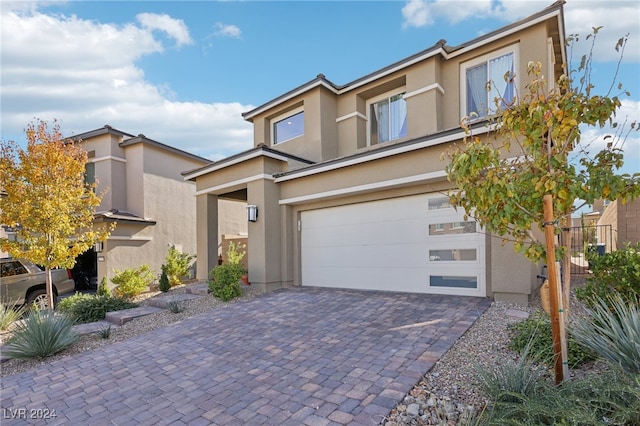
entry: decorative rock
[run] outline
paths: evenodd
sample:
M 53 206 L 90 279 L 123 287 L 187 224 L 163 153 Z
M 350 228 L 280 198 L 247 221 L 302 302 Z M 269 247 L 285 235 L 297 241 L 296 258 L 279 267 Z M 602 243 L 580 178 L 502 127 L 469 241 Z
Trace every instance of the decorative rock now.
M 419 416 L 419 404 L 413 403 L 409 405 L 408 404 L 406 412 L 408 416 L 414 417 L 414 418 Z

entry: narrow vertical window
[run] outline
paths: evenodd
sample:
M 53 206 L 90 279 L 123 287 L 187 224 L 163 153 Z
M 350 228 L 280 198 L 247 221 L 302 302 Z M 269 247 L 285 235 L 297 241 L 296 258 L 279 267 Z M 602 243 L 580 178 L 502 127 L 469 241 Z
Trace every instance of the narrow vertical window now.
M 406 101 L 403 94 L 398 94 L 371 104 L 369 113 L 370 121 L 370 141 L 371 145 L 382 143 L 406 137 L 407 133 L 407 110 Z

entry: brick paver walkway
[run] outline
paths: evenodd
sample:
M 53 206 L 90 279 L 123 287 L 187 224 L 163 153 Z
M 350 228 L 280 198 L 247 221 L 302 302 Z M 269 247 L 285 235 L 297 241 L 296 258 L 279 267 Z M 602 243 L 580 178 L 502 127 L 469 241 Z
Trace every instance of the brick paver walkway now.
M 2 424 L 143 425 L 248 425 L 271 424 L 278 425 L 377 424 L 489 306 L 489 301 L 481 298 L 304 288 L 295 288 L 277 291 L 226 306 L 131 339 L 50 363 L 46 366 L 1 379 Z M 56 418 L 36 419 L 54 412 Z

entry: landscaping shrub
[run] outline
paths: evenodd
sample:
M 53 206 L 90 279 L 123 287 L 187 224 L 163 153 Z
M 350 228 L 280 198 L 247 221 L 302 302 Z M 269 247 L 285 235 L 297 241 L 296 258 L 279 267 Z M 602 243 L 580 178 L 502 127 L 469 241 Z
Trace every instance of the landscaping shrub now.
M 171 287 L 181 284 L 181 279 L 188 274 L 190 266 L 195 256 L 180 252 L 172 246 L 169 249 L 162 272 L 166 272 Z
M 171 287 L 167 274 L 165 270 L 165 265 L 163 265 L 162 268 L 162 272 L 159 280 L 159 284 L 158 287 L 161 292 L 168 292 Z
M 105 319 L 106 312 L 121 310 L 137 307 L 138 305 L 130 302 L 125 299 L 111 296 L 101 296 L 83 295 L 84 297 L 78 297 L 67 305 L 61 310 L 66 313 L 78 323 L 86 323 L 99 321 Z
M 476 423 L 490 425 L 556 425 L 597 426 L 605 424 L 614 425 L 638 425 L 640 416 L 640 377 L 635 382 L 614 372 L 607 372 L 600 375 L 591 376 L 583 379 L 566 381 L 559 386 L 552 386 L 547 383 L 539 383 L 538 391 L 517 397 L 512 400 L 491 401 Z
M 103 277 L 100 282 L 97 289 L 96 294 L 96 296 L 110 296 L 112 295 L 110 290 L 109 289 L 107 284 L 106 277 Z
M 589 251 L 587 255 L 592 273 L 593 274 L 587 277 L 586 284 L 581 288 L 576 288 L 576 297 L 590 307 L 598 305 L 600 300 L 608 301 L 608 296 L 613 292 L 618 293 L 624 301 L 636 303 L 640 302 L 640 243 L 633 245 L 629 244 L 626 248 L 601 255 Z
M 604 299 L 596 299 L 593 307 L 588 309 L 589 317 L 578 319 L 572 328 L 573 334 L 578 342 L 593 351 L 606 360 L 612 365 L 620 368 L 629 375 L 640 375 L 640 310 L 637 303 L 625 301 L 621 295 L 614 295 Z
M 536 366 L 530 353 L 533 347 L 532 340 L 524 349 L 518 361 L 507 359 L 501 364 L 499 368 L 489 370 L 477 367 L 475 369 L 482 390 L 489 399 L 496 403 L 508 402 L 511 403 L 520 403 L 536 393 L 544 384 L 540 379 L 544 376 L 546 372 L 544 368 Z
M 72 308 L 81 301 L 84 300 L 95 298 L 93 295 L 79 292 L 76 292 L 72 295 L 64 298 L 57 304 L 57 309 L 62 312 L 69 313 Z
M 0 303 L 0 331 L 5 331 L 9 329 L 13 323 L 18 320 L 25 314 L 27 307 L 23 306 L 19 306 L 15 303 L 4 304 Z
M 553 366 L 553 354 L 551 321 L 549 316 L 543 312 L 536 312 L 531 317 L 510 326 L 511 336 L 511 340 L 509 348 L 517 352 L 522 352 L 529 344 L 531 347 L 528 353 L 535 361 L 543 363 L 549 366 Z M 575 367 L 581 364 L 595 359 L 597 354 L 579 344 L 570 332 L 568 332 L 568 361 L 570 367 Z
M 224 301 L 230 300 L 241 295 L 242 293 L 239 282 L 243 274 L 243 270 L 242 266 L 236 263 L 228 263 L 215 267 L 211 272 L 211 278 L 209 282 L 209 288 L 214 297 L 216 297 Z
M 148 285 L 152 282 L 154 278 L 149 266 L 145 264 L 137 268 L 131 268 L 121 271 L 116 271 L 116 275 L 110 280 L 117 285 L 114 291 L 117 296 L 122 298 L 129 299 L 142 293 L 147 289 Z
M 45 357 L 50 356 L 64 349 L 76 341 L 79 336 L 71 329 L 74 324 L 73 320 L 66 315 L 47 310 L 43 311 L 36 309 L 31 309 L 23 324 L 19 326 L 7 343 L 3 348 L 3 353 L 13 358 L 26 358 Z

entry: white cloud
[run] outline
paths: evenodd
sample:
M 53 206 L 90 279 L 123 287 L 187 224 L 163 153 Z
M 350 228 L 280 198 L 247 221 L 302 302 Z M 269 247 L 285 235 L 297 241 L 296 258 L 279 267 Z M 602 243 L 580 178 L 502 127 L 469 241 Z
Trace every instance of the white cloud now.
M 165 32 L 170 37 L 174 38 L 178 46 L 186 44 L 192 44 L 192 40 L 189 34 L 188 28 L 182 20 L 172 18 L 168 15 L 164 14 L 144 13 L 140 13 L 136 17 L 144 29 L 152 30 L 159 30 Z
M 164 48 L 162 40 L 154 37 L 154 31 L 161 30 L 179 45 L 192 42 L 185 23 L 164 15 L 142 14 L 137 16 L 141 24 L 129 23 L 124 25 L 104 24 L 71 16 L 43 14 L 34 9 L 13 12 L 3 5 L 1 35 L 3 62 L 0 70 L 2 107 L 2 139 L 24 140 L 22 129 L 36 117 L 48 121 L 58 119 L 65 134 L 72 135 L 95 129 L 108 124 L 120 130 L 134 134 L 143 133 L 153 139 L 210 158 L 218 158 L 230 155 L 252 146 L 252 126 L 241 118 L 241 112 L 253 109 L 251 105 L 175 101 L 176 95 L 167 84 L 153 85 L 145 79 L 143 70 L 136 65 L 136 61 L 145 56 L 162 52 Z
M 218 22 L 214 25 L 216 35 L 234 38 L 241 38 L 242 34 L 240 28 L 234 25 L 225 24 Z

